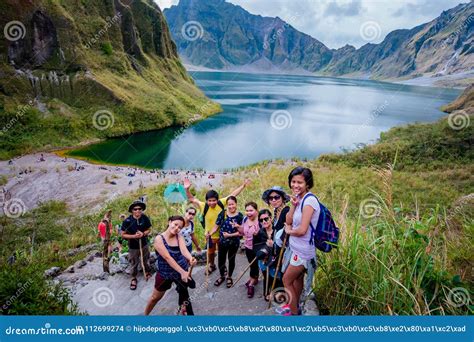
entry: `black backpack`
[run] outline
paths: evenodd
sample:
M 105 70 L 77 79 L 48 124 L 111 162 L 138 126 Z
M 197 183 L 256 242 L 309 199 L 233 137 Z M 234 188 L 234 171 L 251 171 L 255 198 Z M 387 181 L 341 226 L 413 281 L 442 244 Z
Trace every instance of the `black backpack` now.
M 200 220 L 201 224 L 204 229 L 206 228 L 205 225 L 205 217 L 209 209 L 209 206 L 206 201 L 204 208 L 204 210 L 200 218 Z M 218 199 L 217 204 L 222 210 L 221 209 L 221 213 L 225 211 L 225 207 L 223 203 L 219 200 Z

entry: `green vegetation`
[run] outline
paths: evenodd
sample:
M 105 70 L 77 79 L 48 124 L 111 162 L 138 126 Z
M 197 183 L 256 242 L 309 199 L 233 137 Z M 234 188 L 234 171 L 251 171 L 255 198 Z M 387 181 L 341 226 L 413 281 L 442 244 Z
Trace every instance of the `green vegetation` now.
M 173 126 L 185 125 L 192 118 L 202 119 L 221 110 L 219 105 L 209 100 L 196 86 L 180 62 L 162 15 L 151 0 L 134 1 L 131 7 L 121 6 L 119 1 L 114 6 L 109 2 L 85 1 L 81 2 L 52 0 L 48 1 L 37 1 L 30 6 L 21 6 L 14 2 L 0 4 L 5 20 L 21 20 L 28 28 L 34 12 L 39 10 L 50 19 L 55 29 L 48 27 L 44 30 L 52 35 L 51 40 L 57 38 L 59 47 L 53 51 L 46 61 L 36 62 L 33 68 L 29 60 L 20 58 L 33 52 L 16 50 L 19 60 L 14 64 L 23 66 L 21 71 L 17 70 L 5 59 L 0 62 L 0 121 L 5 124 L 0 131 L 0 159 L 4 160 L 17 155 L 52 149 L 75 146 L 81 143 Z M 27 29 L 25 40 L 38 39 Z M 0 52 L 7 56 L 7 45 L 0 47 Z M 99 111 L 106 113 L 101 116 L 93 116 Z M 17 44 L 19 49 L 30 44 Z M 52 36 L 55 30 L 57 37 Z
M 101 44 L 101 48 L 104 53 L 105 54 L 109 56 L 113 54 L 113 50 L 112 45 L 108 42 Z
M 450 291 L 460 287 L 472 295 L 474 276 L 472 272 L 474 227 L 473 184 L 474 163 L 465 141 L 468 132 L 446 130 L 445 118 L 436 123 L 395 128 L 383 135 L 380 143 L 341 155 L 326 155 L 315 160 L 267 161 L 242 168 L 218 190 L 223 196 L 248 176 L 254 181 L 239 197 L 239 209 L 247 200 L 256 200 L 261 208 L 265 206 L 259 198 L 265 189 L 276 184 L 287 187 L 287 175 L 294 166 L 303 165 L 311 168 L 315 176 L 314 191 L 331 210 L 341 230 L 341 238 L 339 248 L 328 254 L 318 253 L 319 265 L 314 281 L 314 287 L 319 307 L 330 314 L 399 314 L 412 315 L 473 314 L 472 306 L 455 304 L 455 298 Z M 1 218 L 2 230 L 0 255 L 3 269 L 9 269 L 4 260 L 14 253 L 24 253 L 31 260 L 43 260 L 38 273 L 51 266 L 66 267 L 82 256 L 68 257 L 65 250 L 98 241 L 96 229 L 102 213 L 80 216 L 69 212 L 64 204 L 54 202 L 46 204 L 18 219 Z M 155 233 L 165 230 L 167 219 L 171 214 L 184 211 L 185 205 L 169 205 L 163 198 L 164 185 L 142 190 L 148 197 L 147 214 L 151 217 Z M 138 197 L 136 193 L 111 201 L 103 209 L 112 209 L 114 224 L 118 223 L 118 215 L 125 212 L 129 202 Z M 437 136 L 441 131 L 447 135 L 445 140 L 432 139 L 429 149 L 423 154 L 424 138 Z M 2 288 L 2 303 L 12 293 Z M 437 154 L 450 162 L 444 162 L 431 151 L 450 151 Z M 418 151 L 417 161 L 421 166 L 416 168 L 413 151 Z M 198 235 L 202 242 L 202 229 L 197 229 Z M 34 299 L 20 297 L 21 303 Z M 458 157 L 458 162 L 450 158 L 449 153 Z M 36 237 L 33 246 L 31 237 L 34 233 Z M 203 199 L 203 190 L 196 194 Z M 360 161 L 360 166 L 353 166 L 356 161 Z M 389 160 L 390 165 L 382 163 Z

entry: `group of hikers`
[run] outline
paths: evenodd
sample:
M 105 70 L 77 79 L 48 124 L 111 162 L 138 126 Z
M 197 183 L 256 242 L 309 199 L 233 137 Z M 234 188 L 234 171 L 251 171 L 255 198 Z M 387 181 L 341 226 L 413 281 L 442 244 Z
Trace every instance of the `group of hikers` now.
M 259 281 L 259 274 L 263 273 L 263 298 L 268 301 L 279 293 L 271 293 L 274 289 L 284 290 L 288 302 L 277 308 L 277 313 L 287 316 L 292 315 L 301 315 L 300 297 L 311 294 L 313 276 L 316 268 L 316 249 L 313 241 L 321 210 L 325 208 L 310 191 L 313 186 L 313 175 L 310 169 L 303 167 L 295 167 L 288 176 L 288 185 L 292 193 L 288 194 L 279 186 L 274 186 L 262 192 L 262 200 L 270 207 L 260 210 L 255 202 L 247 202 L 244 207 L 245 213 L 238 212 L 238 197 L 251 180 L 246 180 L 226 197 L 222 197 L 214 190 L 209 190 L 206 194 L 204 202 L 198 199 L 190 192 L 191 182 L 185 178 L 183 183 L 190 205 L 183 216 L 177 215 L 169 217 L 166 230 L 155 237 L 153 245 L 157 255 L 157 269 L 153 292 L 145 309 L 145 315 L 149 314 L 174 282 L 178 295 L 179 313 L 189 315 L 194 315 L 188 289 L 196 286 L 192 276 L 192 269 L 197 262 L 191 253 L 193 244 L 198 252 L 202 251 L 195 233 L 194 219 L 199 211 L 205 235 L 207 258 L 206 277 L 218 270 L 218 278 L 214 281 L 214 286 L 221 286 L 224 282 L 227 288 L 233 287 L 236 256 L 243 240 L 243 248 L 248 261 L 249 277 L 245 285 L 248 299 L 254 297 L 255 288 Z M 141 257 L 146 281 L 152 276 L 148 261 L 149 257 L 148 237 L 151 231 L 151 222 L 145 214 L 146 204 L 140 201 L 134 201 L 129 208 L 130 216 L 124 219 L 120 228 L 122 238 L 128 240 L 131 277 L 130 290 L 136 290 L 139 261 Z

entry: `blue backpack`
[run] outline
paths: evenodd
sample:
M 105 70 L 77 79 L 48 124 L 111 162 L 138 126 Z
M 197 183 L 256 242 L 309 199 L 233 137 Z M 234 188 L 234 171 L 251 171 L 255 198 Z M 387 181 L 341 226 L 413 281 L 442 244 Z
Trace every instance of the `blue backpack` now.
M 310 241 L 310 245 L 315 245 L 317 249 L 321 250 L 323 252 L 327 253 L 331 251 L 333 247 L 337 247 L 338 240 L 339 236 L 339 229 L 336 225 L 329 210 L 324 206 L 314 194 L 308 193 L 303 199 L 301 205 L 301 213 L 303 210 L 305 199 L 311 196 L 315 197 L 318 201 L 320 206 L 320 212 L 317 225 L 318 226 L 314 227 L 310 221 L 311 234 Z

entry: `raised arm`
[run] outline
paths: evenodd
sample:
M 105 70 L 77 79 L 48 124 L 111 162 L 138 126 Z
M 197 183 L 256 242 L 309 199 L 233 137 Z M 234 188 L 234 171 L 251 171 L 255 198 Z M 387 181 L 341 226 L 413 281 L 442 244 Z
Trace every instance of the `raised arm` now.
M 190 191 L 191 183 L 189 179 L 185 178 L 183 181 L 183 185 L 185 189 L 188 200 L 191 203 L 199 210 L 200 207 L 199 200 L 196 199 Z
M 233 196 L 237 197 L 250 182 L 251 182 L 250 179 L 245 179 L 243 183 L 238 187 L 231 192 L 230 195 Z

